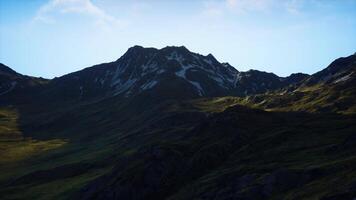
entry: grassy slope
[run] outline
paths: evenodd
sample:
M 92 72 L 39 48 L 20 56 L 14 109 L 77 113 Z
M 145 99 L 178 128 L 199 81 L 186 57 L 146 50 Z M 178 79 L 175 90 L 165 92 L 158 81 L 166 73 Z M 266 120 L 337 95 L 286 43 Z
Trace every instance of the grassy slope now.
M 300 187 L 285 191 L 275 193 L 271 198 L 296 199 L 318 199 L 324 196 L 337 194 L 341 192 L 347 191 L 351 184 L 355 184 L 356 176 L 356 171 L 353 167 L 356 163 L 356 157 L 353 153 L 356 149 L 352 146 L 343 148 L 349 137 L 353 134 L 356 129 L 355 123 L 355 116 L 342 117 L 334 115 L 315 115 L 305 116 L 304 114 L 300 116 L 287 113 L 275 113 L 272 117 L 276 117 L 282 119 L 283 123 L 269 124 L 264 124 L 268 119 L 250 121 L 253 116 L 240 114 L 236 116 L 236 123 L 240 123 L 247 127 L 255 126 L 257 128 L 251 131 L 253 139 L 243 146 L 229 152 L 231 154 L 228 159 L 219 166 L 182 189 L 177 193 L 172 195 L 170 199 L 199 199 L 203 196 L 209 195 L 213 196 L 221 194 L 221 199 L 227 198 L 238 190 L 233 188 L 234 182 L 230 186 L 228 180 L 241 177 L 247 174 L 253 174 L 258 177 L 252 182 L 250 187 L 261 185 L 264 177 L 279 169 L 302 170 L 317 169 L 323 171 L 324 175 Z
M 46 107 L 34 107 L 29 110 L 22 107 L 17 111 L 13 108 L 1 108 L 0 128 L 2 137 L 0 151 L 1 162 L 0 169 L 0 195 L 1 199 L 65 199 L 81 188 L 86 184 L 97 177 L 106 173 L 112 168 L 116 160 L 123 156 L 127 156 L 135 152 L 143 143 L 148 143 L 154 135 L 164 133 L 167 127 L 158 127 L 147 132 L 147 126 L 156 121 L 163 120 L 174 111 L 155 116 L 158 110 L 169 110 L 155 107 L 142 111 L 142 107 L 128 105 L 122 101 L 108 100 L 106 103 L 82 105 L 75 104 L 58 109 L 52 106 Z M 146 132 L 134 139 L 127 139 L 142 131 Z M 187 125 L 183 123 L 177 130 L 184 131 Z M 52 174 L 61 174 L 61 177 L 51 179 Z M 79 168 L 78 172 L 71 173 L 73 168 Z M 37 172 L 48 173 L 44 177 Z M 137 112 L 135 116 L 130 115 Z M 29 136 L 36 138 L 32 140 Z M 19 194 L 19 190 L 24 191 Z
M 274 93 L 258 95 L 253 97 L 248 97 L 242 100 L 241 102 L 247 105 L 257 107 L 264 109 L 284 111 L 297 111 L 320 112 L 334 112 L 346 114 L 351 114 L 356 112 L 356 99 L 355 101 L 356 90 L 355 81 L 348 83 L 348 85 L 321 85 L 305 86 L 301 87 L 294 91 L 289 93 L 285 92 L 280 93 L 274 92 Z
M 0 163 L 0 195 L 1 199 L 67 199 L 86 185 L 101 175 L 111 173 L 113 167 L 121 164 L 121 158 L 134 158 L 135 162 L 127 164 L 127 172 L 122 178 L 128 180 L 127 184 L 137 184 L 132 181 L 141 179 L 147 169 L 143 158 L 137 157 L 137 153 L 152 146 L 168 148 L 180 155 L 182 162 L 193 163 L 199 172 L 173 184 L 177 178 L 168 179 L 172 182 L 168 194 L 163 195 L 172 199 L 183 199 L 196 198 L 210 192 L 219 192 L 230 189 L 220 184 L 227 177 L 237 177 L 251 173 L 258 175 L 253 184 L 258 186 L 263 178 L 277 169 L 282 168 L 297 170 L 315 168 L 326 171 L 326 175 L 297 188 L 283 192 L 285 198 L 290 199 L 297 198 L 316 199 L 324 195 L 336 194 L 340 191 L 345 191 L 356 178 L 356 173 L 350 166 L 355 166 L 355 157 L 350 153 L 354 148 L 340 149 L 356 129 L 354 115 L 340 115 L 296 114 L 276 111 L 302 110 L 315 111 L 308 108 L 324 102 L 323 95 L 310 99 L 315 90 L 305 90 L 303 97 L 292 104 L 271 104 L 276 100 L 275 96 L 270 99 L 264 97 L 269 103 L 262 103 L 255 99 L 246 98 L 226 97 L 179 102 L 168 102 L 157 106 L 147 107 L 142 102 L 124 103 L 114 100 L 108 100 L 101 104 L 79 105 L 68 106 L 64 109 L 34 108 L 30 111 L 12 108 L 1 108 L 0 113 Z M 207 130 L 201 129 L 202 135 L 194 136 L 195 127 L 204 122 L 204 116 L 220 117 L 227 123 L 219 128 L 219 123 Z M 232 120 L 223 118 L 231 115 L 225 110 L 241 104 L 252 107 L 267 108 L 274 111 L 267 114 L 233 111 Z M 231 142 L 236 136 L 225 133 L 229 126 L 243 130 L 245 139 L 243 145 L 232 146 Z M 51 178 L 51 174 L 60 174 L 59 178 Z M 352 106 L 346 113 L 354 112 Z M 276 193 L 272 198 L 277 198 L 280 193 Z
M 0 110 L 0 164 L 12 164 L 26 159 L 60 147 L 66 144 L 66 141 L 58 139 L 48 140 L 42 141 L 24 137 L 22 134 L 17 121 L 18 119 L 18 114 L 15 109 L 8 108 L 4 108 Z
M 1 108 L 0 113 L 0 168 L 1 172 L 0 177 L 0 184 L 3 185 L 0 190 L 1 199 L 41 199 L 66 198 L 67 192 L 83 186 L 83 184 L 106 172 L 110 165 L 96 163 L 107 157 L 101 154 L 111 155 L 107 153 L 111 151 L 110 146 L 100 149 L 100 143 L 105 141 L 98 140 L 96 144 L 84 144 L 74 143 L 69 139 L 58 139 L 54 138 L 42 139 L 33 139 L 29 137 L 24 137 L 19 124 L 19 112 L 12 108 Z M 42 182 L 36 175 L 31 175 L 48 169 L 50 174 L 60 173 L 63 172 L 63 178 L 59 178 Z M 81 172 L 76 175 L 66 174 L 67 169 L 63 168 L 56 171 L 56 167 L 67 165 L 69 170 L 73 164 L 79 164 L 79 167 L 84 169 L 83 173 Z M 15 182 L 21 177 L 26 176 L 34 182 Z M 93 166 L 85 165 L 90 162 Z
M 219 97 L 210 99 L 195 101 L 194 103 L 200 108 L 207 111 L 221 111 L 227 107 L 239 104 L 254 108 L 272 111 L 282 111 L 286 112 L 291 111 L 314 112 L 331 112 L 343 114 L 351 114 L 356 113 L 356 99 L 354 98 L 356 95 L 356 88 L 353 84 L 355 83 L 350 83 L 351 85 L 344 88 L 342 85 L 321 85 L 305 86 L 298 88 L 292 92 L 286 92 L 284 91 L 267 93 L 253 96 L 243 97 Z
M 320 171 L 323 175 L 292 189 L 273 191 L 271 198 L 283 197 L 289 199 L 318 199 L 325 196 L 338 194 L 347 191 L 354 182 L 356 173 L 353 167 L 356 161 L 355 156 L 351 153 L 355 151 L 353 144 L 347 144 L 349 138 L 353 136 L 356 127 L 354 123 L 356 119 L 354 115 L 326 114 L 316 114 L 285 112 L 264 112 L 241 108 L 235 98 L 224 97 L 224 98 L 203 99 L 172 104 L 168 110 L 172 112 L 195 112 L 206 113 L 209 117 L 193 129 L 186 130 L 180 137 L 174 137 L 175 133 L 171 130 L 167 130 L 164 135 L 157 133 L 148 138 L 139 151 L 147 152 L 143 156 L 139 153 L 133 153 L 131 157 L 133 161 L 128 164 L 109 174 L 99 193 L 109 193 L 119 188 L 124 187 L 123 191 L 132 189 L 141 192 L 143 182 L 151 181 L 145 177 L 158 176 L 164 180 L 163 185 L 157 184 L 162 189 L 158 193 L 153 190 L 142 194 L 144 198 L 164 199 L 169 197 L 173 199 L 199 199 L 206 195 L 215 196 L 221 194 L 228 199 L 236 189 L 231 189 L 226 179 L 238 178 L 247 174 L 256 174 L 255 180 L 251 183 L 251 187 L 263 185 L 263 178 L 281 169 L 295 170 L 299 173 L 310 174 L 313 170 Z M 154 174 L 149 167 L 157 165 L 157 160 L 152 158 L 151 148 L 173 155 L 166 158 L 159 158 L 159 164 L 165 166 L 165 171 L 174 171 L 164 177 Z M 240 143 L 233 143 L 235 139 L 243 141 Z M 121 186 L 116 185 L 106 184 L 115 182 Z M 179 162 L 179 170 L 174 166 Z M 118 161 L 117 166 L 123 165 Z M 182 172 L 173 172 L 177 170 Z

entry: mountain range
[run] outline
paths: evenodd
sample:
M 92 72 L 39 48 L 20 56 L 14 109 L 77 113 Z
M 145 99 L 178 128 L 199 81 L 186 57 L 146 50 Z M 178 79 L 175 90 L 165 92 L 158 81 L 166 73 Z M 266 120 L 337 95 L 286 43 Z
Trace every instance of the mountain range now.
M 239 71 L 228 63 L 221 63 L 211 54 L 206 56 L 191 52 L 185 46 L 177 47 L 171 46 L 160 49 L 134 46 L 116 61 L 97 65 L 53 79 L 38 78 L 20 74 L 0 63 L 0 199 L 168 199 L 172 200 L 185 199 L 244 199 L 318 199 L 322 200 L 343 199 L 353 200 L 356 196 L 356 114 L 356 54 L 337 59 L 321 71 L 311 75 L 298 73 L 285 77 L 257 70 Z

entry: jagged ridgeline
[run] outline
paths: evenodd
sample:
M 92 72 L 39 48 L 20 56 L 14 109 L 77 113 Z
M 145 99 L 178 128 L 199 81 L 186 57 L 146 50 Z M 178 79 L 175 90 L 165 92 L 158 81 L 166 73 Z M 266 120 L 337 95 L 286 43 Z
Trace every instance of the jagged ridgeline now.
M 337 59 L 323 70 L 311 75 L 298 73 L 285 77 L 279 77 L 275 74 L 253 70 L 242 72 L 227 63 L 221 63 L 210 54 L 206 56 L 191 52 L 186 47 L 168 47 L 159 49 L 134 46 L 116 61 L 97 65 L 50 80 L 23 75 L 2 64 L 0 66 L 0 199 L 162 199 L 178 200 L 195 199 L 219 200 L 236 199 L 318 199 L 322 200 L 339 199 L 353 200 L 356 196 L 356 75 L 356 54 Z

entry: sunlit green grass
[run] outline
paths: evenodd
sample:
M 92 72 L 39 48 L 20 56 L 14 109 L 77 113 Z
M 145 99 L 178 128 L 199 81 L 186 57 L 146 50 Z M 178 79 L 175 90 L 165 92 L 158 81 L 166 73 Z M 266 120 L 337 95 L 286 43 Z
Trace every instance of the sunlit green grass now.
M 0 164 L 4 164 L 8 162 L 12 162 L 24 160 L 50 150 L 58 148 L 66 144 L 67 141 L 60 139 L 55 139 L 42 141 L 40 140 L 35 140 L 31 138 L 25 138 L 22 134 L 20 128 L 18 124 L 18 113 L 15 109 L 6 108 L 0 110 Z
M 121 154 L 120 150 L 114 149 L 115 136 L 101 137 L 97 137 L 95 141 L 82 143 L 77 142 L 73 143 L 70 139 L 57 138 L 35 139 L 28 137 L 24 137 L 19 122 L 20 114 L 15 108 L 4 107 L 0 109 L 0 199 L 66 199 L 81 188 L 90 181 L 107 172 L 112 168 L 113 163 L 107 162 L 117 154 Z M 67 165 L 69 166 L 75 164 L 83 165 L 83 170 L 88 171 L 69 178 L 65 178 L 43 183 L 36 183 L 36 179 L 34 176 L 34 183 L 30 184 L 16 184 L 12 186 L 7 185 L 8 184 L 24 176 L 44 170 L 53 170 L 53 173 L 58 173 L 54 170 L 58 167 Z M 133 150 L 125 151 L 121 153 L 130 155 Z M 2 183 L 8 186 L 3 188 Z M 88 163 L 90 167 L 85 169 Z
M 18 141 L 0 142 L 0 164 L 3 163 L 11 162 L 20 161 L 24 159 L 29 158 L 53 149 L 59 148 L 66 144 L 67 142 L 63 140 L 59 139 L 50 140 L 46 141 L 39 141 L 31 139 L 25 139 Z

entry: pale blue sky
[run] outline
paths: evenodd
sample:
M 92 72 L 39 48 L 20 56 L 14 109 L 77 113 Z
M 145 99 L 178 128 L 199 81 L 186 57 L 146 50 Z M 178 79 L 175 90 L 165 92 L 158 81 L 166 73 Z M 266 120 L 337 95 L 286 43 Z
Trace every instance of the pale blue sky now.
M 63 75 L 96 64 L 116 60 L 130 47 L 134 45 L 161 48 L 168 45 L 185 46 L 192 51 L 203 54 L 211 53 L 221 62 L 228 62 L 239 70 L 255 69 L 272 72 L 283 77 L 294 72 L 314 73 L 324 68 L 333 60 L 339 57 L 347 56 L 356 52 L 356 0 L 193 0 L 48 0 L 0 0 L 0 61 L 21 73 L 25 74 L 50 78 Z

